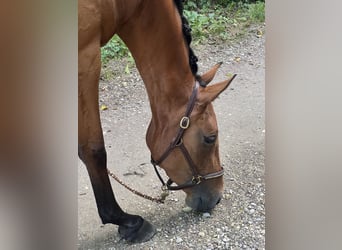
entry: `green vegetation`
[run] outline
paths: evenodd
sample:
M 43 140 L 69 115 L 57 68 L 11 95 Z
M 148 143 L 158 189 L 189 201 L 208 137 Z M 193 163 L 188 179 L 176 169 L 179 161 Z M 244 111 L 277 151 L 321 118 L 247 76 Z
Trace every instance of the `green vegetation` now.
M 127 57 L 130 53 L 128 49 L 122 40 L 116 35 L 102 48 L 101 49 L 101 59 L 104 65 L 105 64 L 111 59 L 118 58 Z
M 241 0 L 189 0 L 185 2 L 184 10 L 184 14 L 188 20 L 192 30 L 193 42 L 194 44 L 203 43 L 209 40 L 219 41 L 218 40 L 224 41 L 236 39 L 245 33 L 246 27 L 254 23 L 261 23 L 265 21 L 265 1 Z M 101 56 L 104 66 L 110 59 L 128 57 L 128 63 L 126 67 L 126 73 L 129 73 L 129 68 L 133 63 L 134 61 L 128 49 L 119 37 L 115 35 L 106 46 L 101 49 Z
M 209 39 L 220 40 L 225 40 L 234 39 L 244 33 L 246 27 L 253 23 L 262 23 L 265 19 L 265 3 L 261 1 L 252 1 L 216 0 L 207 1 L 201 0 L 190 0 L 186 2 L 184 13 L 188 20 L 192 29 L 192 32 L 194 43 L 202 43 Z
M 248 7 L 248 16 L 252 22 L 264 22 L 265 20 L 265 3 L 263 2 L 257 2 L 254 4 L 249 4 Z

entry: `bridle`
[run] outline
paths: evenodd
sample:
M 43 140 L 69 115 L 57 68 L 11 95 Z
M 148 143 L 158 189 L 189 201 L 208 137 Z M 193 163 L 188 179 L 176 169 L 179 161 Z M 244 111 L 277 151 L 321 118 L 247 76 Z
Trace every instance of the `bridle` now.
M 196 81 L 189 101 L 187 107 L 185 114 L 180 120 L 178 132 L 166 150 L 162 155 L 158 161 L 155 161 L 151 154 L 151 162 L 154 167 L 156 173 L 162 184 L 162 189 L 163 191 L 160 198 L 156 198 L 142 193 L 130 187 L 124 183 L 113 173 L 108 169 L 107 170 L 109 175 L 113 178 L 120 184 L 135 194 L 149 200 L 154 201 L 160 203 L 164 203 L 165 198 L 169 195 L 169 190 L 180 190 L 198 185 L 203 181 L 212 179 L 217 178 L 222 176 L 224 172 L 223 168 L 219 171 L 205 175 L 200 175 L 197 170 L 197 168 L 183 142 L 183 136 L 185 131 L 190 125 L 190 116 L 194 108 L 197 96 L 198 89 L 200 84 Z M 158 171 L 157 166 L 159 165 L 166 159 L 173 150 L 178 147 L 180 149 L 189 165 L 192 172 L 192 179 L 180 185 L 171 185 L 174 183 L 170 177 L 166 183 L 165 182 Z
M 194 108 L 197 96 L 199 85 L 198 81 L 196 81 L 189 101 L 187 107 L 185 114 L 180 120 L 178 132 L 176 136 L 172 141 L 166 150 L 158 160 L 154 160 L 151 154 L 151 162 L 154 167 L 155 171 L 163 186 L 162 187 L 163 190 L 180 190 L 198 185 L 203 181 L 220 177 L 222 176 L 224 172 L 223 168 L 219 171 L 205 175 L 202 175 L 198 173 L 196 165 L 193 161 L 188 151 L 183 142 L 183 136 L 185 131 L 190 125 L 190 116 Z M 174 183 L 170 177 L 166 183 L 165 182 L 159 172 L 157 168 L 169 155 L 176 148 L 180 149 L 190 168 L 192 172 L 192 179 L 180 185 L 171 185 Z

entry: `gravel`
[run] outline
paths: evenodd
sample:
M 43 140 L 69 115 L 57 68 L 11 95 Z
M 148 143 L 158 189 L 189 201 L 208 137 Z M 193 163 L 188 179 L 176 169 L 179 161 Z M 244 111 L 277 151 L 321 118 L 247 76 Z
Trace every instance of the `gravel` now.
M 184 205 L 185 194 L 181 192 L 171 192 L 165 203 L 159 205 L 133 195 L 112 180 L 112 185 L 119 203 L 125 211 L 141 215 L 157 227 L 157 233 L 151 241 L 139 244 L 129 244 L 119 238 L 116 225 L 101 225 L 87 173 L 83 165 L 79 162 L 79 218 L 78 249 L 265 249 L 265 201 L 264 156 L 265 125 L 264 120 L 264 48 L 265 36 L 257 37 L 258 30 L 265 27 L 251 27 L 248 37 L 232 44 L 203 45 L 194 47 L 199 63 L 200 72 L 204 72 L 217 62 L 224 61 L 213 83 L 222 80 L 230 73 L 239 74 L 231 86 L 214 104 L 219 126 L 221 160 L 225 169 L 225 186 L 223 198 L 211 213 L 197 213 Z M 102 70 L 100 86 L 100 105 L 105 105 L 109 108 L 100 112 L 107 149 L 108 165 L 122 180 L 142 192 L 157 196 L 160 191 L 160 183 L 149 163 L 149 152 L 145 144 L 145 135 L 150 115 L 148 99 L 141 79 L 135 68 L 131 68 L 131 74 L 124 74 L 126 60 L 121 61 L 111 61 L 106 68 Z

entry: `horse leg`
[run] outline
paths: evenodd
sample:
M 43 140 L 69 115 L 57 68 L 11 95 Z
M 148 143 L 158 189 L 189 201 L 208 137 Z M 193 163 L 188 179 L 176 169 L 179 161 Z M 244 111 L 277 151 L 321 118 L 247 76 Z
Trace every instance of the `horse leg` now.
M 103 224 L 110 223 L 119 225 L 119 235 L 130 242 L 143 242 L 149 240 L 155 234 L 156 230 L 150 223 L 139 216 L 126 213 L 121 209 L 116 200 L 110 184 L 106 166 L 107 162 L 101 125 L 98 104 L 98 84 L 101 64 L 100 61 L 100 49 L 99 45 L 91 45 L 79 52 L 79 92 L 78 101 L 79 105 L 78 109 L 79 117 L 79 156 L 86 166 L 94 193 L 99 215 Z

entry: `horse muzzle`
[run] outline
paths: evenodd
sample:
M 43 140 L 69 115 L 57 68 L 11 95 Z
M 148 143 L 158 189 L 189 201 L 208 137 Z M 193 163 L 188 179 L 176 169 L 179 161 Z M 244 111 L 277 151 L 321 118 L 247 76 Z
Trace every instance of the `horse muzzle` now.
M 222 193 L 223 192 L 219 191 L 208 190 L 206 186 L 204 185 L 200 185 L 193 188 L 192 187 L 192 192 L 186 192 L 187 196 L 185 201 L 187 206 L 191 207 L 194 210 L 200 212 L 208 212 L 212 210 L 220 201 L 222 197 Z

